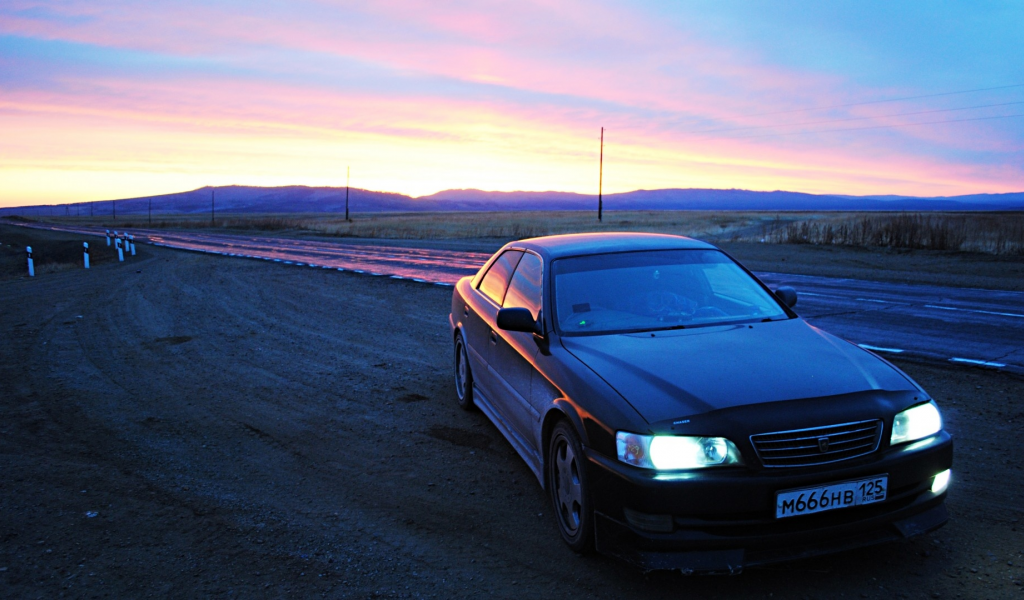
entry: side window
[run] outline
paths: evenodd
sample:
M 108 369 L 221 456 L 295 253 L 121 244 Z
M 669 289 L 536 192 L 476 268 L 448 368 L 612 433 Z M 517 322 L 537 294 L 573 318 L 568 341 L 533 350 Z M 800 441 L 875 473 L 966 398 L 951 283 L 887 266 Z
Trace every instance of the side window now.
M 738 267 L 725 263 L 704 265 L 703 271 L 714 294 L 743 302 L 754 306 L 763 305 L 765 300 L 763 291 L 758 287 L 754 286 L 747 276 Z
M 494 263 L 493 263 L 484 277 L 479 287 L 480 291 L 500 306 L 504 297 L 509 278 L 523 254 L 522 251 L 505 251 Z
M 528 308 L 536 319 L 539 315 L 542 305 L 542 295 L 543 267 L 541 259 L 536 255 L 529 253 L 525 253 L 519 263 L 509 285 L 504 301 L 503 306 L 507 308 L 516 307 Z

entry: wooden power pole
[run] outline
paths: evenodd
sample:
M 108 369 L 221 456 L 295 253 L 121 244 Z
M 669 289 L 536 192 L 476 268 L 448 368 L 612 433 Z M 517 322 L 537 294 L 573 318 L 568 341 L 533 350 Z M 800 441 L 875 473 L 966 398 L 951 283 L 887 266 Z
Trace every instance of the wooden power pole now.
M 350 167 L 347 167 L 346 188 L 345 218 L 346 222 L 350 222 L 349 213 L 349 195 L 350 173 Z
M 599 168 L 599 194 L 598 217 L 599 222 L 602 222 L 603 202 L 603 137 L 604 129 L 602 126 L 601 131 L 600 153 Z

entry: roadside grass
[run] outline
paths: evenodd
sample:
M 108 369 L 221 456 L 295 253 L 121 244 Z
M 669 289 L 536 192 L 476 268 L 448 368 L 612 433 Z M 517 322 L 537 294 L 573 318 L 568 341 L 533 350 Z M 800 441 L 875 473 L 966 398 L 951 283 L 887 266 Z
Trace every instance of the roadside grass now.
M 598 222 L 593 211 L 460 212 L 358 213 L 348 222 L 335 213 L 251 214 L 222 214 L 213 223 L 208 215 L 154 215 L 151 222 L 145 215 L 128 215 L 120 220 L 80 217 L 61 217 L 50 219 L 55 222 L 98 226 L 119 230 L 149 228 L 189 230 L 257 231 L 325 236 L 415 240 L 484 238 L 506 240 L 566 233 L 621 231 L 642 231 L 683 235 L 716 242 L 758 242 L 776 244 L 804 244 L 913 250 L 919 249 L 1024 256 L 1024 212 L 785 212 L 763 211 L 605 211 L 603 222 Z
M 677 234 L 706 239 L 745 235 L 775 217 L 775 213 L 694 211 L 610 211 L 605 213 L 603 221 L 598 223 L 595 212 L 567 211 L 458 212 L 384 213 L 363 213 L 354 215 L 350 223 L 335 214 L 224 214 L 212 222 L 209 215 L 154 215 L 151 223 L 145 215 L 133 215 L 118 220 L 63 217 L 47 219 L 52 222 L 98 226 L 113 230 L 156 229 L 304 232 L 321 236 L 401 239 L 452 239 L 485 238 L 515 239 L 564 233 L 615 231 L 646 231 Z
M 380 238 L 416 239 L 498 238 L 507 240 L 568 233 L 626 231 L 644 231 L 682 235 L 699 238 L 717 238 L 747 228 L 754 227 L 770 216 L 751 213 L 730 213 L 663 211 L 638 211 L 606 212 L 602 221 L 598 222 L 594 213 L 577 211 L 531 211 L 517 212 L 420 213 L 363 218 L 347 223 L 343 221 L 309 224 L 306 229 L 325 235 Z
M 116 260 L 116 253 L 101 240 L 97 243 L 96 239 L 86 235 L 83 239 L 53 239 L 53 234 L 49 232 L 36 232 L 30 229 L 10 226 L 0 227 L 0 274 L 11 276 L 27 274 L 27 258 L 26 247 L 32 247 L 34 267 L 37 275 L 58 272 L 83 267 L 84 260 L 82 242 L 90 243 L 90 264 L 95 265 Z
M 780 218 L 763 224 L 760 239 L 770 243 L 807 244 L 904 249 L 924 249 L 944 251 L 973 252 L 1000 255 L 1024 255 L 1024 212 L 982 212 L 977 213 L 846 213 L 819 215 L 796 221 L 784 221 Z

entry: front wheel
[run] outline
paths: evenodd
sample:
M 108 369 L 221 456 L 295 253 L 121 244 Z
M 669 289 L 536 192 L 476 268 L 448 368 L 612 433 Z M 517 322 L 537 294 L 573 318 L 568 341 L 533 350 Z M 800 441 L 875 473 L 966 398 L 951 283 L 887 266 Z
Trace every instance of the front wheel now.
M 459 406 L 465 410 L 471 410 L 473 407 L 473 380 L 471 371 L 468 360 L 468 355 L 463 337 L 461 334 L 457 337 L 455 344 L 455 361 L 454 365 L 456 393 Z
M 564 540 L 575 552 L 583 554 L 593 550 L 593 523 L 594 519 L 585 469 L 585 459 L 579 438 L 572 426 L 566 421 L 562 421 L 555 426 L 550 439 L 547 467 L 549 490 L 560 532 Z

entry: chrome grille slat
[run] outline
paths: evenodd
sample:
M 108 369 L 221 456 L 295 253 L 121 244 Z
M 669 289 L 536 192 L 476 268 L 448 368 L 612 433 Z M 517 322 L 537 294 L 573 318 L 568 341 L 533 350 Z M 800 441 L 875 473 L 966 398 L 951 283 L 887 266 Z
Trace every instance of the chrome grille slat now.
M 812 454 L 802 454 L 790 455 L 779 457 L 772 457 L 773 459 L 782 460 L 801 458 L 815 457 L 824 456 L 820 453 L 816 452 Z M 872 448 L 873 450 L 873 445 L 869 446 L 864 446 L 860 449 L 868 449 L 869 452 Z M 851 458 L 847 456 L 843 458 Z M 838 451 L 836 454 L 840 454 Z M 836 458 L 834 455 L 832 458 Z M 788 466 L 793 466 L 791 465 L 785 465 Z
M 874 420 L 789 431 L 764 433 L 750 436 L 750 441 L 765 467 L 796 467 L 823 464 L 850 459 L 869 454 L 877 449 L 881 437 L 882 425 L 881 420 Z M 818 451 L 817 439 L 827 437 L 829 442 L 827 451 L 823 452 Z
M 829 436 L 833 435 L 837 436 L 844 435 L 869 434 L 874 435 L 875 431 L 875 426 L 871 426 L 854 430 L 843 431 L 834 433 L 830 433 L 827 431 L 823 431 L 815 435 L 809 436 L 773 440 L 769 439 L 762 440 L 762 443 L 786 443 L 807 440 L 815 440 L 823 435 Z M 778 434 L 757 434 L 760 436 L 773 436 Z
M 828 436 L 830 441 L 830 446 L 837 446 L 842 444 L 861 443 L 867 440 L 873 440 L 875 436 L 874 431 L 868 436 L 863 436 L 852 439 L 836 439 L 835 436 Z M 817 448 L 817 443 L 815 439 L 815 443 L 811 444 L 788 445 L 784 446 L 767 448 L 760 448 L 764 452 L 769 452 L 801 448 Z
M 828 447 L 840 446 L 852 444 L 861 444 L 869 442 L 874 443 L 874 435 L 873 433 L 868 437 L 860 437 L 856 439 L 842 439 L 838 440 L 828 437 Z M 774 453 L 780 453 L 794 451 L 797 449 L 806 449 L 819 447 L 817 443 L 804 444 L 781 447 L 761 448 L 761 452 L 765 454 Z

